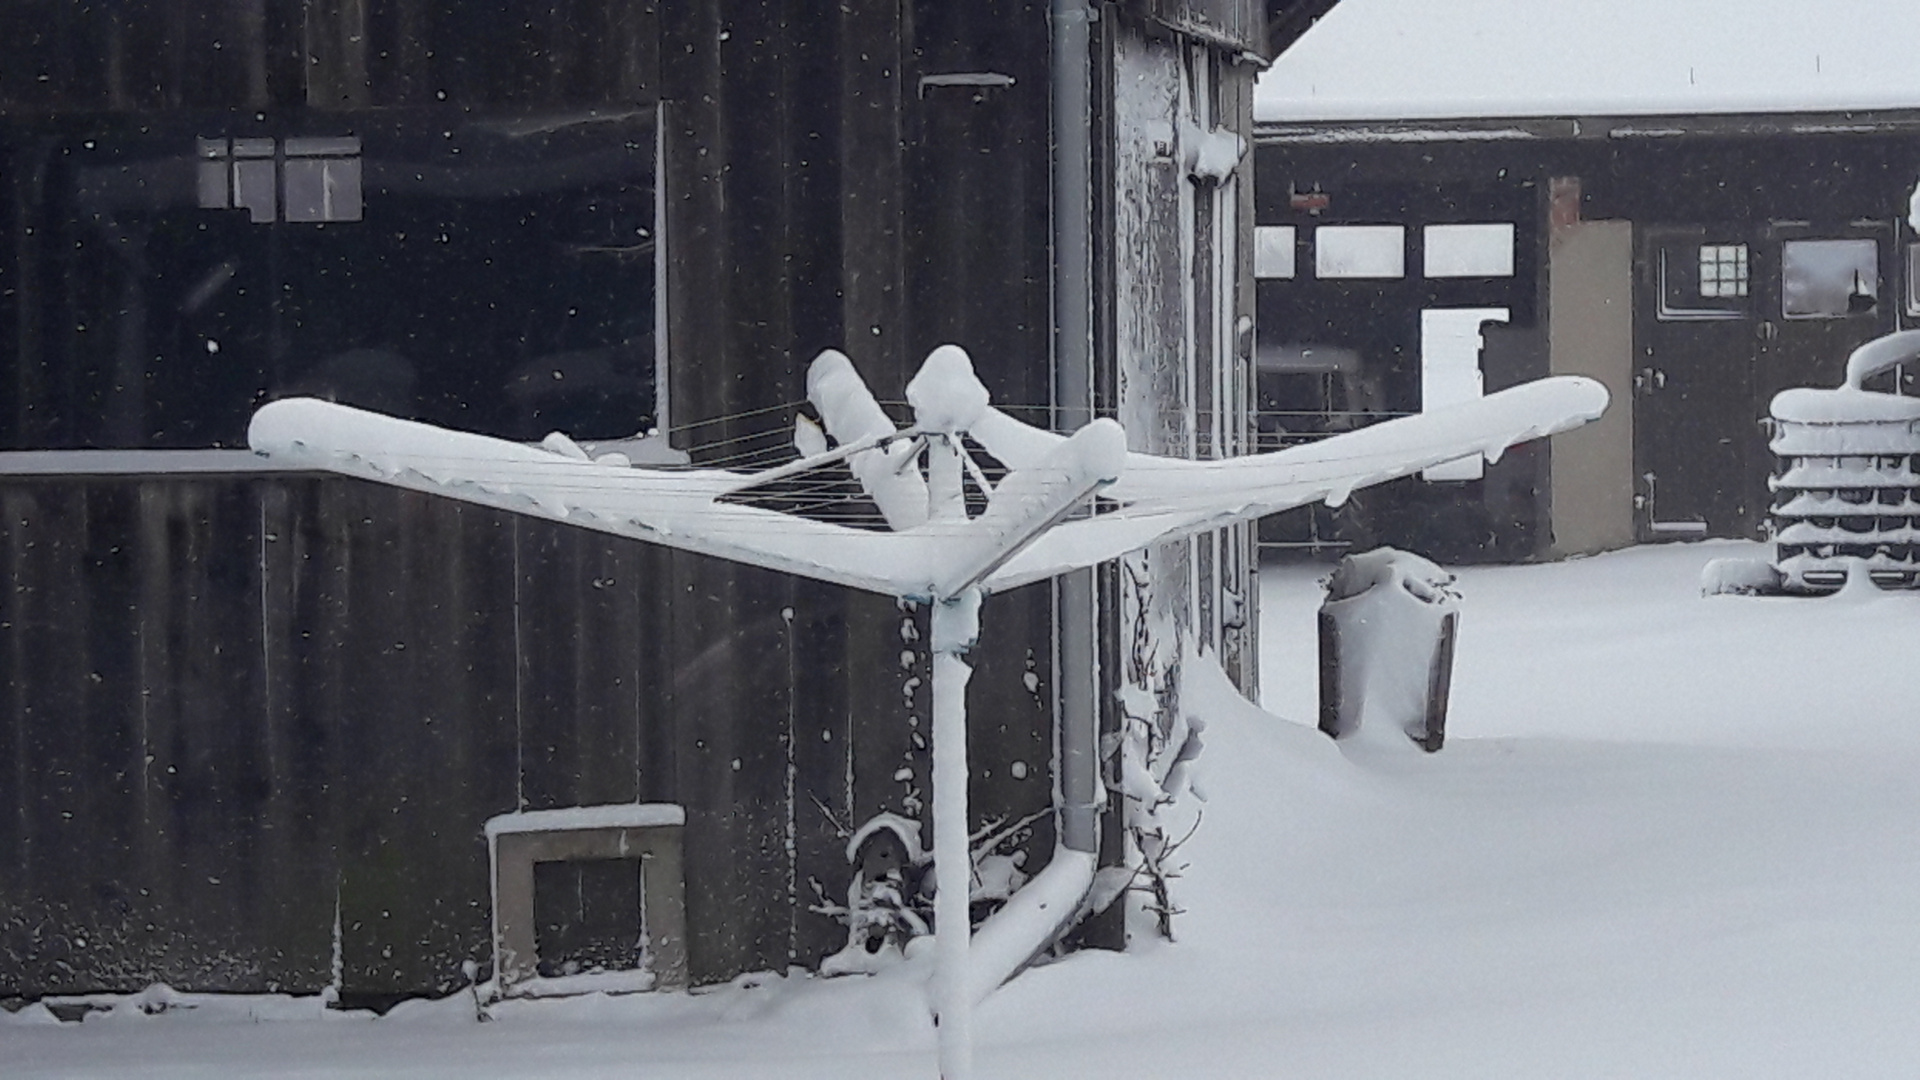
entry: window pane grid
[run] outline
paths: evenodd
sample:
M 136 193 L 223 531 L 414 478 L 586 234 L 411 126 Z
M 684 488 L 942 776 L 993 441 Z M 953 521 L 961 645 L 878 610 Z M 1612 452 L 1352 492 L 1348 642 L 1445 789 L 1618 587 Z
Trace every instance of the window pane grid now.
M 1699 250 L 1699 279 L 1701 296 L 1711 298 L 1730 298 L 1749 296 L 1749 279 L 1748 250 L 1746 244 L 1732 245 L 1702 245 Z

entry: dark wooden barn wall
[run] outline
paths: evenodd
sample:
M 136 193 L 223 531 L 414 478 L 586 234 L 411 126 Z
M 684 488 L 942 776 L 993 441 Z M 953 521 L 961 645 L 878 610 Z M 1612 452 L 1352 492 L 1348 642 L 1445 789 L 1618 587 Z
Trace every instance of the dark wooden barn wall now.
M 790 31 L 801 11 L 777 2 L 689 5 L 662 12 L 661 90 L 669 115 L 663 171 L 668 194 L 669 304 L 676 367 L 671 394 L 674 425 L 713 425 L 687 441 L 708 442 L 766 431 L 764 419 L 727 419 L 804 399 L 804 366 L 824 347 L 846 350 L 883 400 L 901 401 L 905 384 L 931 347 L 952 341 L 968 348 L 996 400 L 1014 406 L 1047 406 L 1048 158 L 1046 5 L 1029 0 L 957 5 L 922 2 L 843 6 L 820 15 L 808 35 Z M 1007 76 L 1012 85 L 947 85 L 922 78 L 963 73 Z
M 1468 165 L 1438 156 L 1410 176 L 1351 161 L 1322 148 L 1273 147 L 1256 154 L 1258 223 L 1296 225 L 1298 275 L 1290 281 L 1261 281 L 1255 285 L 1257 324 L 1269 342 L 1332 343 L 1358 349 L 1382 384 L 1385 410 L 1394 415 L 1420 411 L 1420 313 L 1427 308 L 1497 306 L 1510 309 L 1507 326 L 1494 332 L 1505 366 L 1489 361 L 1485 385 L 1488 392 L 1547 375 L 1544 298 L 1545 182 L 1535 173 L 1474 160 Z M 1414 476 L 1362 492 L 1342 516 L 1342 538 L 1363 546 L 1394 544 L 1450 561 L 1513 561 L 1544 555 L 1546 535 L 1538 520 L 1544 455 L 1525 446 L 1489 468 L 1486 480 L 1466 484 L 1430 484 Z M 1312 275 L 1311 230 L 1322 224 L 1395 223 L 1407 226 L 1407 275 L 1398 280 L 1321 280 Z M 1419 271 L 1423 254 L 1421 225 L 1448 222 L 1512 222 L 1516 237 L 1514 275 L 1497 279 L 1427 279 Z M 1288 196 L 1295 189 L 1326 191 L 1332 204 L 1321 216 L 1290 209 Z M 1291 513 L 1296 518 L 1321 511 L 1304 507 Z
M 253 409 L 270 397 L 307 394 L 505 437 L 536 440 L 558 426 L 585 440 L 621 437 L 648 426 L 653 406 L 651 251 L 611 253 L 608 237 L 646 243 L 653 216 L 652 113 L 516 136 L 488 120 L 442 110 L 393 112 L 261 122 L 212 114 L 158 117 L 134 131 L 111 119 L 75 119 L 54 135 L 0 120 L 0 359 L 0 445 L 8 449 L 240 446 Z M 196 199 L 194 145 L 205 131 L 292 136 L 354 132 L 368 209 L 365 220 L 338 223 L 252 222 L 245 211 L 200 208 Z M 565 383 L 547 378 L 562 365 L 572 368 Z
M 1307 234 L 1318 223 L 1401 222 L 1409 226 L 1409 267 L 1418 266 L 1420 223 L 1511 220 L 1519 224 L 1515 277 L 1498 281 L 1316 281 L 1305 270 L 1293 281 L 1260 282 L 1258 322 L 1268 339 L 1357 343 L 1388 373 L 1390 409 L 1410 409 L 1418 397 L 1417 310 L 1427 306 L 1505 305 L 1513 309 L 1512 331 L 1500 332 L 1504 371 L 1488 370 L 1488 389 L 1545 373 L 1545 236 L 1549 183 L 1556 177 L 1577 177 L 1585 219 L 1631 221 L 1642 237 L 1663 227 L 1704 227 L 1758 244 L 1782 223 L 1801 223 L 1814 234 L 1848 232 L 1858 221 L 1878 221 L 1897 242 L 1882 248 L 1889 272 L 1902 265 L 1900 220 L 1920 166 L 1920 123 L 1864 115 L 1833 118 L 1861 131 L 1794 132 L 1795 119 L 1742 117 L 1583 121 L 1577 137 L 1565 121 L 1484 121 L 1474 127 L 1542 128 L 1541 137 L 1520 139 L 1272 141 L 1256 150 L 1259 224 L 1300 226 L 1298 266 L 1313 265 Z M 1762 359 L 1738 345 L 1714 361 L 1725 371 L 1699 409 L 1667 408 L 1702 422 L 1665 424 L 1660 436 L 1699 467 L 1709 523 L 1714 535 L 1752 536 L 1767 502 L 1765 483 L 1771 464 L 1759 426 L 1738 421 L 1763 416 L 1773 393 L 1788 386 L 1837 382 L 1845 355 L 1861 341 L 1898 323 L 1897 278 L 1888 275 L 1878 320 L 1812 320 L 1793 325 L 1794 332 L 1815 342 Z M 1409 478 L 1361 496 L 1376 510 L 1384 541 L 1461 559 L 1513 559 L 1544 553 L 1545 530 L 1498 511 L 1545 487 L 1538 449 L 1522 448 L 1489 471 L 1486 506 L 1469 509 L 1447 489 Z M 1708 350 L 1686 336 L 1727 327 L 1657 321 L 1639 304 L 1636 349 L 1703 356 Z M 1332 204 L 1319 216 L 1289 207 L 1291 191 L 1326 191 Z M 1638 289 L 1653 294 L 1651 266 L 1642 257 Z M 1608 132 L 1637 129 L 1687 130 L 1659 137 Z M 1706 423 L 1708 413 L 1735 422 Z
M 1804 221 L 1824 228 L 1867 217 L 1889 220 L 1902 214 L 1920 162 L 1920 133 L 1791 135 L 1773 131 L 1662 138 L 1574 138 L 1404 143 L 1268 143 L 1256 151 L 1259 223 L 1300 225 L 1300 266 L 1312 266 L 1306 233 L 1321 222 L 1404 222 L 1410 226 L 1409 266 L 1418 266 L 1418 225 L 1430 222 L 1511 220 L 1519 225 L 1515 277 L 1498 282 L 1424 281 L 1414 274 L 1399 282 L 1314 281 L 1306 272 L 1292 281 L 1261 286 L 1261 327 L 1283 328 L 1291 340 L 1316 340 L 1330 333 L 1372 332 L 1382 350 L 1397 354 L 1391 364 L 1396 383 L 1390 408 L 1411 408 L 1417 395 L 1417 359 L 1408 352 L 1418 333 L 1413 318 L 1419 307 L 1500 304 L 1514 308 L 1513 326 L 1537 324 L 1544 313 L 1540 274 L 1546 186 L 1552 177 L 1579 177 L 1584 218 L 1630 220 L 1641 226 L 1700 224 L 1741 227 L 1772 221 Z M 1323 215 L 1289 209 L 1287 196 L 1296 189 L 1326 191 L 1332 203 Z
M 692 964 L 697 981 L 816 960 L 845 941 L 837 923 L 808 911 L 814 883 L 838 899 L 850 874 L 837 828 L 864 804 L 898 805 L 899 740 L 864 748 L 848 702 L 844 652 L 905 649 L 895 607 L 767 573 L 716 574 L 710 560 L 532 519 L 339 478 L 280 477 L 13 479 L 0 486 L 0 551 L 11 586 L 0 603 L 0 997 L 136 988 L 156 980 L 195 989 L 316 991 L 331 982 L 337 916 L 343 996 L 367 1002 L 458 988 L 463 960 L 490 961 L 485 818 L 519 809 L 640 800 L 684 803 Z M 977 732 L 983 761 L 1022 759 L 1036 767 L 1010 807 L 1004 771 L 976 783 L 1001 815 L 1045 801 L 1046 714 L 1033 703 L 984 715 Z M 1010 644 L 986 663 L 1017 683 L 1028 658 Z M 860 626 L 889 640 L 862 643 Z
M 12 0 L 0 9 L 0 111 L 17 114 L 40 112 L 148 112 L 183 109 L 354 109 L 372 106 L 570 106 L 646 100 L 657 68 L 656 0 L 239 0 L 220 4 L 145 0 L 79 4 L 69 0 Z
M 1847 218 L 1862 204 L 1891 211 L 1902 207 L 1920 162 L 1920 132 L 1909 120 L 1905 129 L 1794 134 L 1783 121 L 1668 137 L 1606 137 L 1608 127 L 1633 128 L 1632 122 L 1587 121 L 1587 136 L 1366 142 L 1352 137 L 1333 142 L 1265 141 L 1256 150 L 1259 222 L 1268 225 L 1313 218 L 1287 209 L 1289 191 L 1319 185 L 1334 197 L 1326 219 L 1352 220 L 1341 193 L 1354 192 L 1374 213 L 1395 211 L 1438 218 L 1438 212 L 1516 185 L 1540 183 L 1552 175 L 1581 177 L 1585 217 L 1653 222 Z M 1873 116 L 1859 116 L 1855 126 L 1872 127 Z M 1653 119 L 1637 126 L 1656 129 L 1662 124 Z
M 966 347 L 998 404 L 1043 425 L 1050 417 L 1047 7 L 1036 0 L 833 5 L 744 1 L 660 9 L 669 383 L 666 413 L 678 443 L 704 461 L 787 447 L 807 365 L 822 348 L 842 349 L 902 420 L 905 384 L 931 349 L 949 341 Z M 855 746 L 844 804 L 831 804 L 847 825 L 887 810 L 928 822 L 928 674 L 924 612 L 905 614 L 858 594 L 797 584 L 799 616 L 829 631 L 803 634 L 796 660 L 808 688 L 796 754 L 831 753 L 816 727 Z M 969 694 L 976 738 L 973 793 L 980 820 L 1030 814 L 1048 804 L 1051 749 L 1051 597 L 1042 585 L 989 600 Z M 744 571 L 716 566 L 703 586 L 730 599 L 739 633 L 715 664 L 751 670 L 760 649 L 744 628 L 768 626 L 785 601 L 756 592 Z M 716 702 L 714 738 L 739 748 L 751 741 L 749 701 Z M 1005 75 L 1011 85 L 945 85 L 922 78 L 959 73 Z M 826 817 L 803 799 L 797 820 L 826 844 Z M 1050 850 L 1051 822 L 1042 820 L 1029 850 L 1032 871 Z M 802 906 L 813 899 L 810 874 L 794 885 Z M 752 843 L 743 820 L 735 843 Z M 743 937 L 740 961 L 757 954 Z
M 6 482 L 8 555 L 21 590 L 7 597 L 8 744 L 26 748 L 8 783 L 6 980 L 0 992 L 132 985 L 152 977 L 223 988 L 312 987 L 326 980 L 337 891 L 347 992 L 373 996 L 444 988 L 485 945 L 478 820 L 516 806 L 646 797 L 686 802 L 693 977 L 703 982 L 816 959 L 845 940 L 836 923 L 808 911 L 818 889 L 839 900 L 848 877 L 841 830 L 883 810 L 926 816 L 926 617 L 886 600 L 337 481 L 193 480 Z M 717 0 L 689 4 L 417 0 L 254 1 L 203 14 L 157 2 L 88 7 L 26 0 L 0 14 L 0 115 L 45 141 L 83 126 L 230 108 L 295 119 L 401 106 L 510 117 L 609 105 L 664 108 L 673 426 L 703 460 L 731 437 L 758 451 L 785 440 L 792 412 L 747 413 L 800 400 L 804 365 L 821 347 L 845 348 L 889 402 L 935 344 L 966 345 L 998 402 L 1043 424 L 1048 416 L 1047 20 L 1041 0 L 818 6 L 794 0 Z M 1049 804 L 1051 599 L 1045 586 L 991 599 L 971 690 L 979 818 L 1022 817 Z M 24 431 L 45 342 L 38 308 L 0 302 L 8 342 L 20 346 L 9 406 Z M 8 163 L 6 289 L 47 273 L 20 216 L 27 174 Z M 57 855 L 71 820 L 119 822 L 84 839 L 84 867 Z M 922 85 L 924 74 L 1006 74 L 1009 85 Z M 154 765 L 137 769 L 155 722 L 169 725 Z M 507 628 L 502 596 L 520 597 L 518 646 Z M 1033 871 L 1051 846 L 1044 818 L 1031 842 Z M 271 888 L 220 893 L 250 874 Z
M 0 6 L 0 358 L 0 444 L 10 448 L 238 445 L 248 411 L 263 398 L 310 385 L 318 357 L 360 346 L 405 352 L 395 308 L 462 305 L 491 313 L 489 290 L 528 298 L 522 320 L 474 316 L 465 324 L 500 343 L 462 342 L 478 363 L 422 380 L 415 416 L 449 423 L 465 417 L 499 434 L 538 438 L 512 430 L 502 384 L 516 333 L 523 351 L 537 312 L 541 337 L 554 334 L 539 299 L 581 284 L 553 271 L 555 246 L 603 244 L 629 208 L 610 195 L 650 185 L 660 32 L 656 0 L 236 0 L 221 2 L 22 0 Z M 365 145 L 367 219 L 350 224 L 248 223 L 246 213 L 207 211 L 195 205 L 195 137 L 344 137 Z M 224 258 L 243 298 L 187 303 L 181 292 Z M 601 235 L 560 197 L 529 205 L 572 184 L 600 195 Z M 184 340 L 217 325 L 228 349 L 215 359 L 181 347 Z M 632 304 L 651 331 L 651 290 L 640 286 Z M 647 406 L 632 403 L 632 428 L 579 434 L 605 438 L 643 425 Z M 473 287 L 450 296 L 447 279 L 462 277 Z M 386 375 L 411 377 L 411 367 L 390 363 Z M 639 199 L 651 225 L 651 191 Z

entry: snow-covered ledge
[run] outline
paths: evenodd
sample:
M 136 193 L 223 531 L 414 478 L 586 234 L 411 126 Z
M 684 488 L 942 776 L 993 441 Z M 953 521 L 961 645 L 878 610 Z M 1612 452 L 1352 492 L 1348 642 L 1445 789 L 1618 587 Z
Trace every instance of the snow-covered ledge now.
M 501 994 L 537 993 L 545 984 L 569 982 L 539 978 L 534 905 L 534 867 L 537 862 L 636 858 L 643 864 L 641 905 L 650 962 L 617 988 L 632 989 L 684 987 L 687 982 L 686 926 L 682 838 L 686 811 L 677 804 L 636 804 L 573 807 L 503 814 L 487 820 L 485 828 L 492 871 L 496 987 Z M 609 989 L 626 973 L 613 971 L 614 980 L 599 977 L 577 989 Z M 547 989 L 567 993 L 570 987 L 556 984 Z

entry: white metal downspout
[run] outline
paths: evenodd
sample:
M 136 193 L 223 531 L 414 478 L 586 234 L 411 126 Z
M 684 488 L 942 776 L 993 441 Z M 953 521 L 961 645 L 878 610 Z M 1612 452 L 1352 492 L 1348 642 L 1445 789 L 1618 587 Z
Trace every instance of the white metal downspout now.
M 653 259 L 654 291 L 654 428 L 663 436 L 667 436 L 672 427 L 671 396 L 671 347 L 668 298 L 669 274 L 668 226 L 669 204 L 665 187 L 667 179 L 667 130 L 669 119 L 667 102 L 661 101 L 655 107 Z
M 981 1002 L 1053 943 L 1082 907 L 1093 885 L 1098 854 L 1071 850 L 1060 843 L 1048 865 L 1021 888 L 971 935 L 967 975 L 969 995 L 974 1003 Z
M 1098 858 L 1102 794 L 1098 749 L 1097 609 L 1093 570 L 1079 570 L 1063 576 L 1056 587 L 1055 711 L 1057 840 L 1052 860 L 972 935 L 968 976 L 972 999 L 982 1000 L 1057 939 L 1091 892 Z M 1055 430 L 1071 433 L 1093 420 L 1091 25 L 1095 14 L 1090 0 L 1051 0 L 1051 24 L 1053 397 Z
M 1093 13 L 1089 0 L 1052 0 L 1053 249 L 1054 395 L 1056 426 L 1065 433 L 1077 430 L 1093 420 L 1092 292 L 1091 23 Z M 1059 827 L 1059 845 L 1069 850 L 1094 854 L 1099 847 L 1098 820 L 1101 793 L 1097 747 L 1098 704 L 1097 615 L 1093 570 L 1081 570 L 1065 576 L 1058 587 L 1056 617 L 1060 647 L 1056 666 Z

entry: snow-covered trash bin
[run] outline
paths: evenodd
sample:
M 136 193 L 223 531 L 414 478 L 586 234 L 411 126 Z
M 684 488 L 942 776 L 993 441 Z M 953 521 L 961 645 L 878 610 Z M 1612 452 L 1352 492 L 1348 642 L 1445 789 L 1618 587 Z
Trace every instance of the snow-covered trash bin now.
M 1431 753 L 1443 744 L 1458 613 L 1454 576 L 1425 558 L 1385 547 L 1343 558 L 1325 585 L 1327 594 L 1319 613 L 1320 683 L 1320 729 L 1333 737 L 1404 747 L 1408 741 Z

